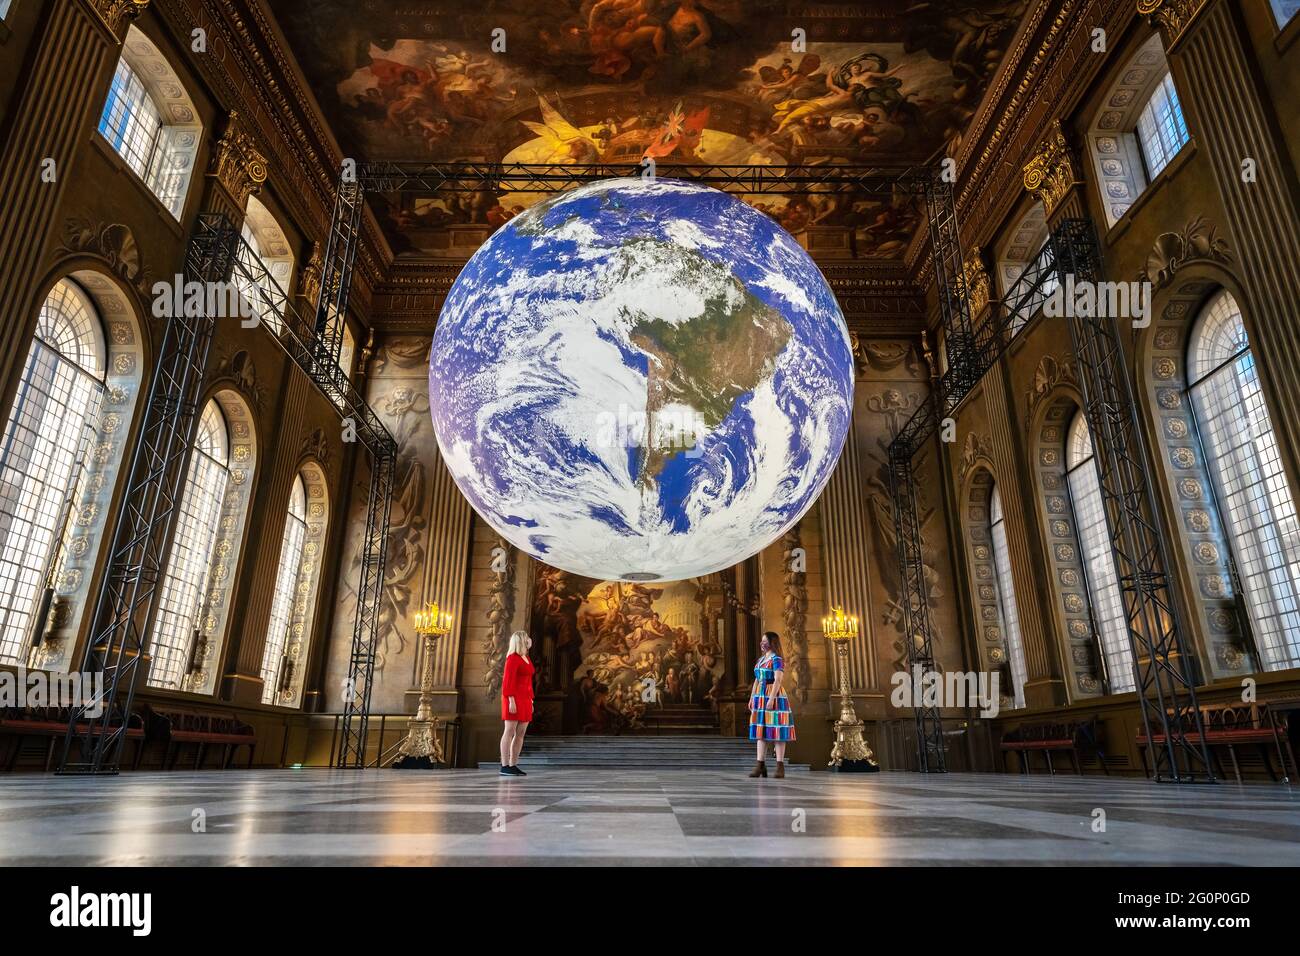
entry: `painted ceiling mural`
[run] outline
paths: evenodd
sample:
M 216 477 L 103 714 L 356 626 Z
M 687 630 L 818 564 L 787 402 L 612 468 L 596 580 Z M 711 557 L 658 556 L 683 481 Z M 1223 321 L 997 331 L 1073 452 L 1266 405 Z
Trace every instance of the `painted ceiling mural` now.
M 813 5 L 777 0 L 270 0 L 274 11 L 336 134 L 347 153 L 366 160 L 489 161 L 572 164 L 615 162 L 750 164 L 917 162 L 931 159 L 958 143 L 1018 28 L 1028 0 L 881 0 Z M 440 254 L 457 244 L 457 229 L 471 245 L 540 197 L 516 191 L 380 198 L 375 208 L 396 253 Z M 918 213 L 905 201 L 840 195 L 830 190 L 805 197 L 751 197 L 796 236 L 820 226 L 851 230 L 859 258 L 900 257 L 918 223 Z M 807 38 L 797 49 L 792 42 L 796 28 Z M 505 52 L 493 52 L 494 35 L 505 42 Z

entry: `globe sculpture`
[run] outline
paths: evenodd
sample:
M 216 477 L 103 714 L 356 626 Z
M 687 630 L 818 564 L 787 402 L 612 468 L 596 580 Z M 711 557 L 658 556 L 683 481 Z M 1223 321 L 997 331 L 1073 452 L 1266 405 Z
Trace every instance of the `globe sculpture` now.
M 853 362 L 847 329 L 833 293 L 806 252 L 772 219 L 723 191 L 673 180 L 612 179 L 595 182 L 549 198 L 506 223 L 472 256 L 449 292 L 432 342 L 429 383 L 432 420 L 444 463 L 471 505 L 499 535 L 534 558 L 566 571 L 603 581 L 683 580 L 729 567 L 770 544 L 798 521 L 827 482 L 845 441 L 852 402 Z

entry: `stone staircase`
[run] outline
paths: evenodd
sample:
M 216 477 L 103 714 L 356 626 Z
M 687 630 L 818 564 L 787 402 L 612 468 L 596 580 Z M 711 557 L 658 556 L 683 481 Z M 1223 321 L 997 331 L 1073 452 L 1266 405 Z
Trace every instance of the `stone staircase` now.
M 573 736 L 561 737 L 527 736 L 519 762 L 521 769 L 544 768 L 591 768 L 661 770 L 712 770 L 730 773 L 751 769 L 754 761 L 754 746 L 748 739 L 698 735 L 675 734 L 662 736 Z M 808 764 L 787 764 L 787 772 L 807 772 L 810 768 Z M 499 769 L 497 762 L 480 762 L 479 769 Z M 774 767 L 774 757 L 769 747 L 768 767 L 769 775 Z

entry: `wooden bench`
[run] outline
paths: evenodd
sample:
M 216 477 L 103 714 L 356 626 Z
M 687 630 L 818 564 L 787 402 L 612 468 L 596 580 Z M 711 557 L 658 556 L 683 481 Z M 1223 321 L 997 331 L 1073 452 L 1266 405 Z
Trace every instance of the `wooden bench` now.
M 42 737 L 48 740 L 45 768 L 46 773 L 51 770 L 56 747 L 66 734 L 72 715 L 72 707 L 47 706 L 43 707 L 11 707 L 0 710 L 0 735 L 13 738 L 13 745 L 6 761 L 6 771 L 12 771 L 17 763 L 24 740 L 30 737 Z M 125 735 L 135 746 L 133 769 L 138 767 L 144 748 L 145 735 L 144 722 L 139 714 L 132 712 L 128 720 Z M 114 729 L 122 726 L 121 704 L 114 704 L 109 726 Z M 77 732 L 84 733 L 91 729 L 91 721 L 77 724 Z
M 1236 781 L 1240 783 L 1242 779 L 1236 750 L 1237 746 L 1256 746 L 1270 776 L 1275 782 L 1278 778 L 1271 764 L 1270 748 L 1276 751 L 1283 776 L 1287 774 L 1287 759 L 1289 755 L 1292 772 L 1296 771 L 1296 760 L 1289 733 L 1286 714 L 1273 713 L 1264 701 L 1249 704 L 1207 705 L 1200 706 L 1205 745 L 1211 760 L 1218 762 L 1220 778 L 1226 776 L 1218 750 L 1226 748 L 1232 764 Z M 1139 729 L 1136 738 L 1145 773 L 1150 776 L 1150 769 L 1147 754 L 1148 738 L 1144 729 Z M 1157 732 L 1149 740 L 1155 747 L 1164 747 L 1168 739 L 1166 734 Z M 1181 739 L 1194 746 L 1201 742 L 1196 734 L 1185 734 Z M 1183 708 L 1184 718 L 1190 726 L 1190 708 Z M 1174 711 L 1168 711 L 1171 721 L 1175 716 Z
M 229 766 L 239 747 L 248 746 L 248 767 L 252 766 L 256 741 L 254 728 L 230 713 L 206 712 L 166 706 L 149 705 L 146 709 L 149 740 L 165 742 L 166 746 L 162 767 L 165 771 L 173 766 L 180 750 L 187 745 L 195 745 L 195 769 L 200 769 L 208 746 L 220 745 L 223 749 L 221 765 L 223 769 Z
M 1033 752 L 1043 752 L 1049 773 L 1055 773 L 1051 755 L 1055 751 L 1070 752 L 1076 774 L 1081 775 L 1080 748 L 1087 747 L 1096 755 L 1104 773 L 1109 773 L 1100 744 L 1101 724 L 1094 718 L 1085 721 L 1063 721 L 1022 725 L 1004 733 L 1001 738 L 1000 749 L 1004 754 L 1009 752 L 1017 754 L 1022 771 L 1027 774 L 1031 773 L 1029 755 Z

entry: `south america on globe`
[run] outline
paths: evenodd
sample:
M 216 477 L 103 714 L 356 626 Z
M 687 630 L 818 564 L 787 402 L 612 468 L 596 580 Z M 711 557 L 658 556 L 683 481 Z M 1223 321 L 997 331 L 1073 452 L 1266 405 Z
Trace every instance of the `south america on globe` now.
M 438 320 L 430 358 L 430 408 L 440 451 L 451 476 L 480 516 L 502 537 L 533 557 L 564 571 L 609 581 L 680 580 L 722 570 L 765 548 L 802 518 L 828 480 L 845 441 L 852 407 L 853 361 L 847 329 L 833 293 L 810 257 L 775 221 L 726 192 L 691 183 L 664 179 L 614 179 L 591 183 L 551 197 L 504 224 L 471 258 L 452 286 Z

